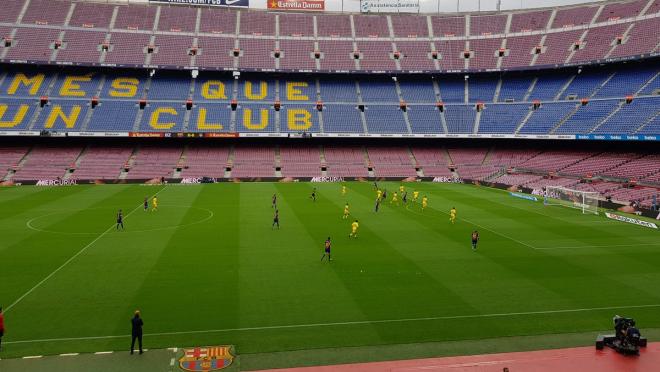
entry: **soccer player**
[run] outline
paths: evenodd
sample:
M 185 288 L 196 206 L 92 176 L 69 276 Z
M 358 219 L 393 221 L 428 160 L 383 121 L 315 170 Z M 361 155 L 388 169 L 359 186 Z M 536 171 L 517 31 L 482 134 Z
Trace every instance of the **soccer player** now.
M 405 187 L 402 185 L 400 185 L 399 188 L 399 192 L 402 196 L 405 190 Z
M 419 193 L 416 189 L 413 193 L 413 199 L 412 201 L 416 203 L 418 199 Z
M 351 237 L 357 238 L 357 231 L 359 227 L 359 224 L 357 218 L 351 225 L 352 231 L 349 235 L 349 239 Z
M 375 190 L 379 190 L 379 188 L 376 181 L 374 181 L 373 185 Z
M 392 203 L 396 203 L 398 206 L 398 195 L 396 191 L 395 191 L 390 202 L 392 205 Z
M 375 210 L 373 211 L 377 212 L 379 211 L 379 207 L 381 202 L 381 198 L 377 198 L 376 201 Z
M 379 201 L 382 197 L 383 192 L 379 189 L 377 191 L 377 198 Z
M 144 212 L 147 212 L 148 210 L 148 197 L 145 197 L 144 200 L 143 204 Z
M 428 205 L 428 200 L 427 196 L 423 196 L 422 201 L 422 211 L 426 209 Z
M 407 192 L 404 192 L 402 199 L 403 203 L 406 204 L 407 204 Z
M 327 255 L 328 261 L 331 261 L 331 240 L 329 236 L 326 241 L 324 243 L 324 253 L 321 258 L 321 263 Z
M 273 229 L 277 224 L 277 228 L 280 229 L 279 218 L 279 210 L 277 209 L 275 209 L 275 212 L 273 220 L 272 227 Z
M 158 209 L 158 200 L 156 196 L 155 195 L 152 199 L 152 211 L 157 211 Z
M 345 185 L 342 185 L 342 196 L 345 196 L 347 192 L 347 189 Z
M 120 209 L 117 214 L 117 220 L 116 229 L 119 230 L 120 226 L 123 231 L 124 229 L 123 218 L 123 214 L 121 209 Z
M 316 188 L 313 188 L 313 190 L 310 196 L 310 197 L 315 203 L 316 199 Z
M 477 247 L 477 244 L 479 240 L 479 234 L 477 230 L 476 230 L 471 233 L 472 250 L 475 251 L 476 251 Z
M 456 216 L 457 211 L 456 211 L 455 207 L 451 207 L 453 208 L 450 211 L 450 222 L 453 224 L 455 224 Z
M 343 219 L 347 219 L 348 218 L 350 214 L 349 209 L 349 205 L 350 204 L 346 203 L 344 208 Z
M 272 199 L 272 208 L 278 209 L 277 208 L 277 198 L 276 194 L 273 194 Z
M 382 195 L 382 199 L 385 200 L 387 199 L 387 191 L 388 190 L 384 189 Z

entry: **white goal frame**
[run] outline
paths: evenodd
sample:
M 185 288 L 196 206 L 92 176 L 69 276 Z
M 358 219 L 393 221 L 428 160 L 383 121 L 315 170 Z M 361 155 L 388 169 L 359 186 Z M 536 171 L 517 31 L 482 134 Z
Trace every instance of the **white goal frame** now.
M 546 186 L 544 197 L 544 204 L 549 205 L 557 205 L 581 210 L 583 214 L 589 213 L 598 214 L 599 200 L 599 192 L 582 191 L 559 186 Z

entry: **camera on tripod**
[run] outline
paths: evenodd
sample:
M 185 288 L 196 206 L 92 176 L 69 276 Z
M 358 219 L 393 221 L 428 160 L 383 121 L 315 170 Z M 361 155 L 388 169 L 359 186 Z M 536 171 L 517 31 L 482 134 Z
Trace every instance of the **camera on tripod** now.
M 625 355 L 639 355 L 639 347 L 646 347 L 647 343 L 646 338 L 642 337 L 634 319 L 614 315 L 613 322 L 615 333 L 614 335 L 599 335 L 596 341 L 596 348 L 600 350 L 607 346 L 616 350 L 616 351 Z

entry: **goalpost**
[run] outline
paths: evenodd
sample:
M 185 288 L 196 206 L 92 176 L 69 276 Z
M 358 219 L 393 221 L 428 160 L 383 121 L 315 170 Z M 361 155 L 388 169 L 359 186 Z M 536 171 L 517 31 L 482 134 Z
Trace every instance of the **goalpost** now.
M 557 186 L 547 186 L 544 197 L 544 203 L 547 205 L 556 205 L 573 208 L 581 210 L 583 214 L 589 213 L 598 214 L 599 199 L 598 198 L 600 193 L 583 191 Z

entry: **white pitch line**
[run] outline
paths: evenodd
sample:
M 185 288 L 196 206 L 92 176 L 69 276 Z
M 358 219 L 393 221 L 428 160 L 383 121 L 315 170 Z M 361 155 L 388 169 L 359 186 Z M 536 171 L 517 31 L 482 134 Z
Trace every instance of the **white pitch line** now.
M 175 362 L 175 358 L 171 358 L 170 362 L 170 366 L 174 366 Z
M 488 318 L 553 314 L 585 312 L 607 310 L 637 309 L 646 308 L 660 308 L 660 304 L 647 304 L 645 305 L 613 306 L 601 307 L 537 311 L 523 312 L 499 313 L 445 316 L 413 318 L 374 320 L 354 321 L 327 323 L 319 323 L 252 327 L 187 331 L 183 331 L 167 332 L 144 334 L 144 337 L 153 337 L 162 336 L 236 332 L 269 330 L 307 328 L 312 328 L 374 324 L 400 323 L 445 320 Z M 98 340 L 130 337 L 130 335 L 114 335 L 110 336 L 99 336 L 68 338 L 58 338 L 14 341 L 4 342 L 8 344 L 36 343 L 47 342 L 78 341 L 85 340 Z
M 105 351 L 101 352 L 96 352 L 93 354 L 98 355 L 102 355 L 111 354 L 114 352 L 112 351 Z
M 590 248 L 599 248 L 622 247 L 627 247 L 650 246 L 655 246 L 660 245 L 660 242 L 656 243 L 643 243 L 623 244 L 601 245 L 594 245 L 574 246 L 570 246 L 548 247 L 540 247 L 534 248 L 537 250 L 544 250 L 563 249 L 567 249 Z
M 59 354 L 59 356 L 76 356 L 80 354 L 78 353 L 66 353 L 62 354 Z
M 538 249 L 533 246 L 518 240 L 507 235 L 490 229 L 478 224 L 464 218 L 458 218 L 458 220 L 462 220 L 480 228 L 498 235 L 522 245 L 532 249 Z M 424 216 L 428 216 L 426 215 L 409 209 L 409 206 L 406 206 L 406 210 L 413 213 Z M 448 213 L 437 210 L 438 209 L 430 208 L 444 214 L 449 215 Z
M 92 241 L 85 246 L 61 265 L 48 275 L 15 301 L 5 308 L 4 312 L 8 312 L 12 308 L 53 276 L 80 255 L 114 228 L 116 224 L 112 224 L 112 225 Z M 139 209 L 144 205 L 140 204 L 123 218 L 126 218 Z M 167 187 L 165 186 L 157 192 L 151 197 L 153 197 L 157 195 Z
M 38 355 L 36 356 L 27 356 L 21 358 L 23 359 L 37 359 L 42 358 L 42 355 Z

